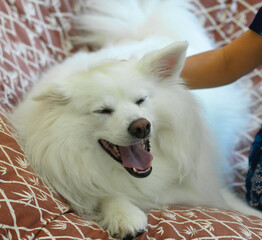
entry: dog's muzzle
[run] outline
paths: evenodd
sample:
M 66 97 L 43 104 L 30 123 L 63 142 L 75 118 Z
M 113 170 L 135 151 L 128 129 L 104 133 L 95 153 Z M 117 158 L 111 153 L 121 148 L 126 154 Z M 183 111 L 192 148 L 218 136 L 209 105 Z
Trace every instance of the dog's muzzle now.
M 150 135 L 151 129 L 151 125 L 149 121 L 143 118 L 134 121 L 129 125 L 128 130 L 129 134 L 133 137 L 138 140 L 137 143 L 133 144 L 129 146 L 122 146 L 116 145 L 106 140 L 102 139 L 98 141 L 102 148 L 114 159 L 123 165 L 126 170 L 133 176 L 139 178 L 143 178 L 149 176 L 152 170 L 151 164 L 153 157 L 150 153 L 150 142 L 148 138 Z

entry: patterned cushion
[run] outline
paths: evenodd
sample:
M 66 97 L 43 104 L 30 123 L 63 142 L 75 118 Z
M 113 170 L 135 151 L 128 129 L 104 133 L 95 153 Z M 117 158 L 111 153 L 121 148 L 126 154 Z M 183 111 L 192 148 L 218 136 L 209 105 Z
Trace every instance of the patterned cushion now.
M 8 124 L 6 110 L 10 110 L 26 92 L 44 69 L 61 60 L 68 54 L 72 48 L 68 37 L 69 21 L 74 9 L 71 0 L 42 1 L 16 0 L 0 0 L 0 19 L 2 28 L 0 30 L 0 81 L 0 103 L 1 107 L 0 124 L 0 233 L 1 239 L 113 239 L 96 223 L 77 216 L 61 197 L 57 196 L 53 191 L 47 188 L 28 166 L 25 156 Z M 210 208 L 173 207 L 173 208 L 161 210 L 155 209 L 148 213 L 148 225 L 147 230 L 139 239 L 228 239 L 262 239 L 262 219 L 242 215 L 236 212 Z M 196 8 L 195 12 L 205 27 L 210 37 L 214 39 L 218 47 L 230 42 L 242 33 L 251 21 L 256 11 L 262 4 L 260 0 L 253 0 L 245 1 L 195 0 Z M 244 192 L 244 180 L 247 167 L 247 155 L 254 135 L 261 119 L 261 91 L 262 69 L 254 71 L 242 80 L 240 84 L 246 84 L 252 91 L 254 102 L 253 111 L 256 115 L 249 127 L 241 136 L 239 146 L 233 154 L 234 166 L 239 170 L 236 185 Z M 82 0 L 78 0 L 74 7 L 78 8 Z
M 70 25 L 68 20 L 72 14 L 71 0 L 51 1 L 34 1 L 8 0 L 10 1 L 0 0 L 0 9 L 1 25 L 5 27 L 0 29 L 0 47 L 1 51 L 0 58 L 1 79 L 0 88 L 0 105 L 5 109 L 11 109 L 23 95 L 38 78 L 40 73 L 48 67 L 53 65 L 56 61 L 60 61 L 67 55 L 71 49 L 71 45 L 68 39 L 67 34 Z

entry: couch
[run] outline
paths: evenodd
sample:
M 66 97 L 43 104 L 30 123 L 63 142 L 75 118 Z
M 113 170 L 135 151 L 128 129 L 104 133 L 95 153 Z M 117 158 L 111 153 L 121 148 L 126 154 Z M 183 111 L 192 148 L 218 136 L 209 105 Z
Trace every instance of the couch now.
M 95 222 L 81 217 L 74 213 L 64 199 L 46 186 L 30 167 L 8 120 L 8 115 L 44 70 L 56 63 L 61 61 L 68 55 L 77 50 L 70 41 L 70 17 L 81 8 L 82 0 L 50 0 L 0 0 L 0 151 L 0 239 L 114 239 Z M 137 239 L 147 239 L 262 239 L 262 220 L 255 217 L 243 215 L 235 211 L 204 207 L 192 207 L 174 206 L 167 209 L 153 209 L 148 212 L 148 225 L 145 233 Z M 222 0 L 194 0 L 195 7 L 194 12 L 205 28 L 207 33 L 214 41 L 218 48 L 232 41 L 247 29 L 258 8 L 262 6 L 261 0 Z M 238 82 L 244 84 L 251 92 L 253 100 L 252 112 L 254 116 L 247 129 L 244 129 L 239 138 L 237 147 L 231 154 L 230 161 L 235 170 L 233 186 L 240 197 L 244 197 L 245 191 L 245 175 L 247 171 L 248 153 L 254 136 L 260 125 L 262 114 L 261 108 L 262 84 L 262 68 L 255 70 Z

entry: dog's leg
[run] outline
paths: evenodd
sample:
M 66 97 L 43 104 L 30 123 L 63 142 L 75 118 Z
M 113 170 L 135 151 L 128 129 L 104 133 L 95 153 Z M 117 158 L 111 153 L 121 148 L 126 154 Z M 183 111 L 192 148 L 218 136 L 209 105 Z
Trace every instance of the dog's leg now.
M 137 207 L 132 204 L 127 200 L 123 198 L 115 197 L 110 197 L 112 198 L 107 198 L 102 201 L 101 206 L 101 215 L 100 224 L 109 231 L 111 235 L 126 239 L 132 239 L 140 234 L 145 231 L 147 223 L 147 217 L 145 213 Z

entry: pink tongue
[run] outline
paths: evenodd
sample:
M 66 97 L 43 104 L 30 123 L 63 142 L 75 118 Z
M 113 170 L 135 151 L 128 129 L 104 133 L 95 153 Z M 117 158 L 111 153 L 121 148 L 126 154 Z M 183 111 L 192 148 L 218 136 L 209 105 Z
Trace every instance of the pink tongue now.
M 135 168 L 139 170 L 145 170 L 149 168 L 151 163 L 153 159 L 153 156 L 147 151 L 143 149 L 140 143 L 137 144 L 125 147 L 123 146 L 119 146 L 119 149 L 122 161 L 123 166 L 127 167 L 128 168 Z

